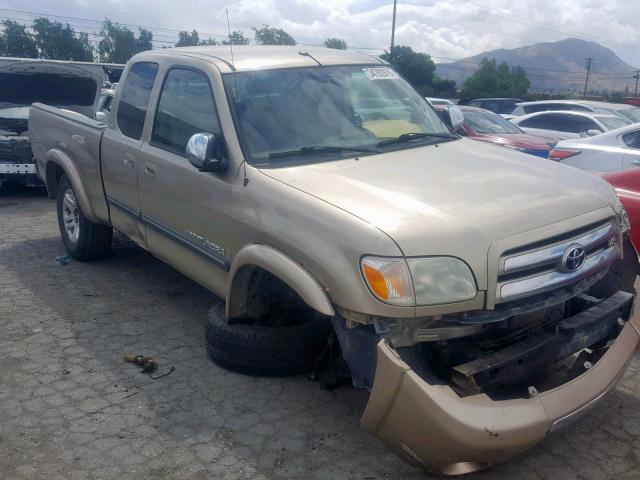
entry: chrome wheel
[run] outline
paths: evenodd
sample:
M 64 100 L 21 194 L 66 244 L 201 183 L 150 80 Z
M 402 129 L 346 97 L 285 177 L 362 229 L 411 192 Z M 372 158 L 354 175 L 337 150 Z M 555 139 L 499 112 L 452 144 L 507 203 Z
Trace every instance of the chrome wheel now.
M 79 213 L 75 194 L 71 188 L 67 188 L 64 193 L 62 209 L 62 217 L 65 231 L 69 240 L 74 243 L 78 242 L 80 225 L 79 224 Z

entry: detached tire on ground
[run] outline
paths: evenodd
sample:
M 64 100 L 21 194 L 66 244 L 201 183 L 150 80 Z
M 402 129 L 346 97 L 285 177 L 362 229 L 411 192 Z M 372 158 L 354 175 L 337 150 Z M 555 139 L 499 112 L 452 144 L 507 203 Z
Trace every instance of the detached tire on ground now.
M 58 223 L 63 243 L 70 256 L 77 260 L 86 261 L 98 259 L 104 257 L 111 247 L 113 230 L 111 226 L 94 223 L 87 219 L 81 209 L 72 186 L 67 176 L 63 175 L 59 180 L 57 192 L 57 207 Z
M 261 376 L 282 376 L 299 374 L 311 371 L 324 346 L 331 331 L 331 321 L 325 316 L 312 314 L 300 324 L 289 326 L 269 326 L 240 323 L 228 323 L 226 318 L 224 304 L 219 304 L 210 309 L 206 326 L 207 352 L 213 361 L 226 369 L 240 373 Z

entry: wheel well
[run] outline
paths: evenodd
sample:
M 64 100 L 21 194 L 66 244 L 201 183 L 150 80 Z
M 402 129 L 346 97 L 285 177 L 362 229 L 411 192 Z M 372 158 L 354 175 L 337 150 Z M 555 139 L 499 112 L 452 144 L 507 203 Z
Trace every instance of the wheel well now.
M 53 161 L 49 161 L 46 166 L 46 170 L 45 174 L 46 184 L 47 190 L 50 198 L 54 198 L 57 194 L 57 190 L 60 178 L 66 173 L 57 163 Z
M 276 317 L 286 322 L 290 319 L 301 318 L 320 314 L 306 304 L 291 286 L 270 272 L 262 268 L 254 266 L 243 266 L 235 273 L 228 300 L 228 315 L 230 319 L 239 319 L 246 318 L 253 322 L 272 319 Z

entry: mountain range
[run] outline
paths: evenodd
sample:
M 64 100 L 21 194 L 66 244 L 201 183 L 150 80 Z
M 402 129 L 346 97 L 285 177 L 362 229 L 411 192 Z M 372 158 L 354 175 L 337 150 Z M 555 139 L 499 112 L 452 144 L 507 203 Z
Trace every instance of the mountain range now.
M 495 59 L 498 64 L 504 62 L 511 66 L 522 66 L 526 71 L 531 83 L 531 91 L 554 93 L 575 92 L 582 92 L 585 82 L 587 58 L 591 58 L 591 70 L 589 78 L 588 92 L 597 93 L 604 91 L 624 91 L 628 89 L 632 94 L 636 83 L 634 76 L 636 69 L 622 60 L 611 50 L 597 43 L 574 38 L 570 38 L 555 42 L 544 42 L 512 49 L 499 49 L 486 52 L 453 62 L 437 64 L 436 72 L 441 77 L 455 81 L 459 89 L 465 81 L 477 68 L 483 58 Z

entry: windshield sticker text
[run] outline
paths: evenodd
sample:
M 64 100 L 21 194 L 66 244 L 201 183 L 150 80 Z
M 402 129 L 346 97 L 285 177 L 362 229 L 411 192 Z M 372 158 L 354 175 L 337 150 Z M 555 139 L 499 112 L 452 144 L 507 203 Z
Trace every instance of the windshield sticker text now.
M 399 79 L 398 73 L 389 68 L 364 68 L 362 70 L 367 77 L 371 80 L 395 80 Z

